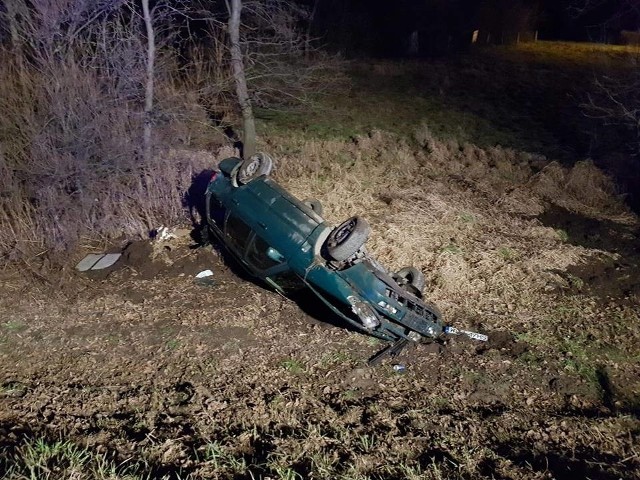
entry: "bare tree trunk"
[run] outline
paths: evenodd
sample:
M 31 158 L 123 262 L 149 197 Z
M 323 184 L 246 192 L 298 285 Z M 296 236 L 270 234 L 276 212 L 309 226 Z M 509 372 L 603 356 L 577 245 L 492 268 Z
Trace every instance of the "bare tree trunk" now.
M 151 161 L 152 147 L 151 141 L 152 133 L 152 114 L 153 108 L 154 86 L 155 42 L 155 37 L 149 5 L 149 0 L 142 0 L 143 13 L 147 36 L 147 54 L 146 79 L 145 100 L 144 115 L 145 113 L 143 140 L 144 156 L 145 162 Z
M 233 75 L 236 87 L 236 93 L 241 110 L 243 119 L 243 143 L 242 154 L 243 158 L 248 158 L 256 153 L 256 135 L 255 120 L 253 114 L 247 86 L 242 53 L 240 46 L 240 21 L 242 5 L 242 0 L 231 0 L 228 25 L 230 41 L 231 62 Z

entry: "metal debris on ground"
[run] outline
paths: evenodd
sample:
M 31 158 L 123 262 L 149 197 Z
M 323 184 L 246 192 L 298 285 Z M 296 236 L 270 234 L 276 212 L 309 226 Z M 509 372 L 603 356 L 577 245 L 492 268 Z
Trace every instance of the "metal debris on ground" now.
M 80 261 L 76 266 L 76 270 L 83 272 L 91 270 L 102 270 L 112 266 L 121 258 L 121 253 L 111 253 L 109 254 L 89 254 Z
M 488 336 L 483 334 L 456 328 L 451 326 L 446 326 L 444 330 L 444 334 L 457 335 L 465 335 L 470 338 L 476 340 L 485 342 L 488 341 Z

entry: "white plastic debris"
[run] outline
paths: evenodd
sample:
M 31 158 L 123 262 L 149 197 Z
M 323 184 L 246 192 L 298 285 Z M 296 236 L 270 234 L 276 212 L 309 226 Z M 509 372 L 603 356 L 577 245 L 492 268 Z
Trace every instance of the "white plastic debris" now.
M 212 271 L 210 270 L 205 270 L 200 272 L 196 275 L 197 280 L 198 279 L 200 279 L 210 277 L 214 275 Z
M 121 257 L 121 253 L 115 253 L 113 254 L 106 254 L 90 269 L 95 270 L 99 270 L 107 268 L 111 266 Z
M 210 270 L 206 270 L 199 272 L 195 277 L 195 282 L 200 285 L 205 286 L 214 286 L 215 284 L 214 280 L 213 279 L 213 272 Z
M 121 256 L 121 253 L 115 253 L 111 254 L 89 254 L 85 257 L 76 265 L 76 269 L 81 272 L 92 270 L 101 270 L 110 267 L 116 263 Z
M 156 228 L 156 233 L 155 240 L 160 241 L 166 241 L 170 239 L 177 238 L 174 232 L 175 228 L 170 228 L 163 226 L 162 226 L 157 229 Z

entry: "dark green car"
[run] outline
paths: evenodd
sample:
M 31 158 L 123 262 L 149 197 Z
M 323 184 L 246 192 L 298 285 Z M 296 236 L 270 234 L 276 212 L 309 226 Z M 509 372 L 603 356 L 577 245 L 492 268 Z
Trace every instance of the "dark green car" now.
M 421 291 L 424 286 L 424 276 L 414 268 L 405 268 L 391 275 L 369 255 L 364 248 L 369 232 L 369 226 L 361 217 L 353 217 L 334 228 L 323 219 L 320 204 L 314 200 L 299 201 L 269 177 L 273 161 L 266 154 L 258 154 L 244 162 L 237 158 L 227 158 L 219 163 L 219 172 L 214 174 L 206 190 L 206 216 L 210 231 L 232 253 L 251 275 L 265 282 L 275 290 L 285 295 L 305 287 L 309 289 L 338 315 L 353 326 L 375 337 L 394 342 L 418 341 L 423 338 L 440 338 L 446 332 L 441 314 L 435 307 L 424 302 Z

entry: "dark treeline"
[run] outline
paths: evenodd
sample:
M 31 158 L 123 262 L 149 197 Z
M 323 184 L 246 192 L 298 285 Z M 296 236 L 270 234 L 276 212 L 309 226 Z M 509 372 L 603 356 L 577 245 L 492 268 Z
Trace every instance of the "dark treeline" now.
M 268 9 L 270 4 L 282 9 L 282 4 L 288 4 L 290 13 L 297 17 L 297 29 L 314 40 L 313 45 L 350 56 L 400 57 L 441 55 L 466 49 L 474 42 L 482 44 L 507 44 L 530 40 L 537 35 L 540 39 L 587 41 L 613 43 L 620 42 L 620 31 L 637 31 L 640 27 L 640 4 L 633 0 L 362 0 L 264 0 L 248 4 L 263 4 L 262 9 Z M 184 26 L 183 35 L 207 38 L 210 32 L 212 20 L 224 23 L 227 14 L 225 2 L 218 0 L 179 0 L 179 10 L 189 10 L 190 16 L 174 15 L 172 20 Z M 0 24 L 4 20 L 7 5 L 15 0 L 0 1 Z M 9 35 L 7 27 L 0 25 L 0 35 Z M 122 2 L 114 0 L 101 3 L 117 5 Z
M 343 52 L 348 55 L 371 55 L 391 57 L 411 55 L 439 55 L 466 48 L 471 44 L 474 31 L 478 31 L 477 42 L 502 43 L 516 37 L 519 32 L 527 32 L 535 30 L 539 14 L 539 0 L 400 0 L 392 2 L 359 0 L 308 0 L 311 7 L 316 6 L 316 14 L 312 21 L 312 33 L 332 48 Z
M 625 31 L 638 31 L 640 27 L 640 3 L 635 0 L 543 0 L 541 13 L 540 26 L 541 35 L 550 39 L 612 43 L 617 43 L 621 41 L 620 32 Z
M 530 40 L 538 32 L 539 38 L 616 43 L 622 30 L 637 30 L 640 26 L 640 16 L 632 1 L 624 0 L 398 0 L 393 2 L 381 0 L 299 0 L 313 15 L 309 20 L 311 34 L 326 46 L 350 56 L 355 55 L 394 57 L 411 55 L 424 56 L 445 54 L 467 48 L 477 34 L 475 41 L 479 43 L 503 44 Z

